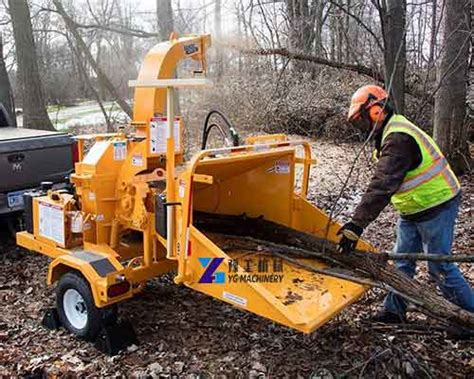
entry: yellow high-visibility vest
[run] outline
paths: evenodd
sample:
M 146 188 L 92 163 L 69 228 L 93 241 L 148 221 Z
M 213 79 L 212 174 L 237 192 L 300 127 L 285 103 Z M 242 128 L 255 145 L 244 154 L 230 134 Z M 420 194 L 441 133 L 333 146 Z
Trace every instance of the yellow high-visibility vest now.
M 407 134 L 414 138 L 420 149 L 422 156 L 422 163 L 416 168 L 408 172 L 397 192 L 392 196 L 391 201 L 394 207 L 403 215 L 415 214 L 443 203 L 455 197 L 460 192 L 460 185 L 457 178 L 446 159 L 437 145 L 429 135 L 409 121 L 402 115 L 393 115 L 388 122 L 384 130 L 382 138 L 382 145 L 387 136 L 395 132 Z

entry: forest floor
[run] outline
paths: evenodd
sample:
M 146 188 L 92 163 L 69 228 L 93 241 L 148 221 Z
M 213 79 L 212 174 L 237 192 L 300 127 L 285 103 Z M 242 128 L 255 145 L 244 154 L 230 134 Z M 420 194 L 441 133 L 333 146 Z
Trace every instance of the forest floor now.
M 430 328 L 432 321 L 413 311 L 409 316 L 411 327 L 397 327 L 371 323 L 368 318 L 381 304 L 384 294 L 378 290 L 371 290 L 356 303 L 310 335 L 305 335 L 174 284 L 169 275 L 153 280 L 141 295 L 121 305 L 121 316 L 133 321 L 140 343 L 114 357 L 105 356 L 88 343 L 78 340 L 64 331 L 49 331 L 40 326 L 43 308 L 54 305 L 53 288 L 48 288 L 45 283 L 48 261 L 45 257 L 18 248 L 3 239 L 0 250 L 0 376 L 44 377 L 48 376 L 89 377 L 123 376 L 141 378 L 178 378 L 255 378 L 276 377 L 299 378 L 372 377 L 382 378 L 427 377 L 474 377 L 474 341 L 458 341 L 450 339 L 442 332 Z M 318 163 L 311 175 L 309 199 L 323 209 L 329 209 L 341 187 L 359 145 L 337 145 L 322 140 L 311 143 Z M 473 253 L 474 238 L 472 230 L 474 187 L 471 179 L 463 178 L 463 199 L 455 236 L 454 253 Z M 335 214 L 340 221 L 347 221 L 370 178 L 370 171 L 367 167 L 367 154 L 363 154 L 355 169 L 348 191 L 340 198 Z M 396 214 L 388 207 L 364 235 L 367 240 L 383 250 L 392 249 Z M 461 269 L 474 285 L 474 268 L 464 264 Z M 418 280 L 427 280 L 426 267 L 420 263 Z

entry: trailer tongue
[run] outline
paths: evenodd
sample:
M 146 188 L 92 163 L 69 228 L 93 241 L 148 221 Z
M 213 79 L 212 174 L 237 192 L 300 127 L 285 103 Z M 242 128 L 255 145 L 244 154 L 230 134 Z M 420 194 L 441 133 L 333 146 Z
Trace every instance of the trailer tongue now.
M 244 249 L 226 247 L 226 240 L 200 228 L 199 214 L 222 215 L 246 215 L 260 218 L 332 241 L 336 240 L 337 223 L 329 222 L 328 216 L 306 200 L 310 167 L 313 163 L 310 146 L 305 141 L 289 141 L 284 135 L 252 137 L 242 145 L 200 151 L 188 162 L 184 162 L 183 119 L 174 115 L 174 92 L 175 88 L 209 86 L 209 80 L 202 78 L 170 79 L 179 60 L 189 58 L 201 63 L 200 73 L 206 73 L 205 54 L 210 42 L 209 35 L 175 38 L 154 47 L 147 55 L 137 81 L 130 82 L 135 88 L 134 118 L 135 134 L 130 136 L 123 133 L 78 137 L 81 161 L 77 163 L 71 180 L 75 187 L 75 194 L 51 191 L 44 195 L 30 196 L 32 230 L 17 233 L 17 244 L 53 258 L 49 268 L 48 283 L 58 282 L 57 307 L 60 322 L 75 335 L 94 340 L 102 327 L 115 317 L 115 304 L 132 297 L 143 290 L 145 281 L 176 269 L 175 282 L 303 332 L 313 331 L 362 295 L 367 288 L 358 284 L 315 272 L 303 267 L 326 268 L 328 264 L 314 259 L 298 258 L 293 262 L 258 251 L 250 253 Z M 371 250 L 370 246 L 360 240 L 358 249 Z M 86 155 L 83 148 L 87 140 L 93 143 Z M 230 225 L 227 230 L 230 235 L 239 225 Z M 298 171 L 302 180 L 295 180 Z

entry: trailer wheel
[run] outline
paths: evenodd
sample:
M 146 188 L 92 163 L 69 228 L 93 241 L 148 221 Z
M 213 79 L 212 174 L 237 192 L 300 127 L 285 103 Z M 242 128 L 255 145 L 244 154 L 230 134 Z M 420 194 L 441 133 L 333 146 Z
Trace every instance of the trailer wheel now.
M 56 301 L 59 317 L 62 324 L 67 330 L 79 337 L 88 340 L 94 340 L 103 324 L 107 324 L 115 322 L 117 318 L 117 310 L 116 306 L 104 308 L 96 308 L 89 284 L 81 274 L 77 272 L 68 272 L 61 277 L 58 284 Z

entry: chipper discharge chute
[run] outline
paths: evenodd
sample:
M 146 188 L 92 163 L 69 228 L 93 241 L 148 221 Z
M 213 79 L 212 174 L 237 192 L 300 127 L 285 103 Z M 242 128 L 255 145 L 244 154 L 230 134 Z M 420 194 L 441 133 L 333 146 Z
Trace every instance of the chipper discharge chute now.
M 58 282 L 56 303 L 59 322 L 74 334 L 87 339 L 94 339 L 103 328 L 115 320 L 116 304 L 142 291 L 146 280 L 176 270 L 175 282 L 301 331 L 311 332 L 361 296 L 367 287 L 326 275 L 320 275 L 262 251 L 252 252 L 226 246 L 225 235 L 217 235 L 199 227 L 199 217 L 243 215 L 257 217 L 334 241 L 338 224 L 330 222 L 325 214 L 306 200 L 310 167 L 312 163 L 311 150 L 307 142 L 289 140 L 283 135 L 264 136 L 248 138 L 243 145 L 201 150 L 188 162 L 184 162 L 183 119 L 174 115 L 174 92 L 176 88 L 191 88 L 210 85 L 206 75 L 205 53 L 210 44 L 209 35 L 177 37 L 172 35 L 170 41 L 156 45 L 147 55 L 137 81 L 129 82 L 135 89 L 133 123 L 135 133 L 100 134 L 77 137 L 80 160 L 71 176 L 71 192 L 46 190 L 30 193 L 25 197 L 27 230 L 17 234 L 17 244 L 52 258 L 48 275 L 48 284 Z M 172 79 L 178 62 L 189 58 L 197 67 L 192 78 Z M 327 266 L 318 260 L 300 259 L 304 264 L 319 268 Z M 361 241 L 358 247 L 367 251 L 370 247 Z M 297 170 L 302 180 L 295 180 Z

